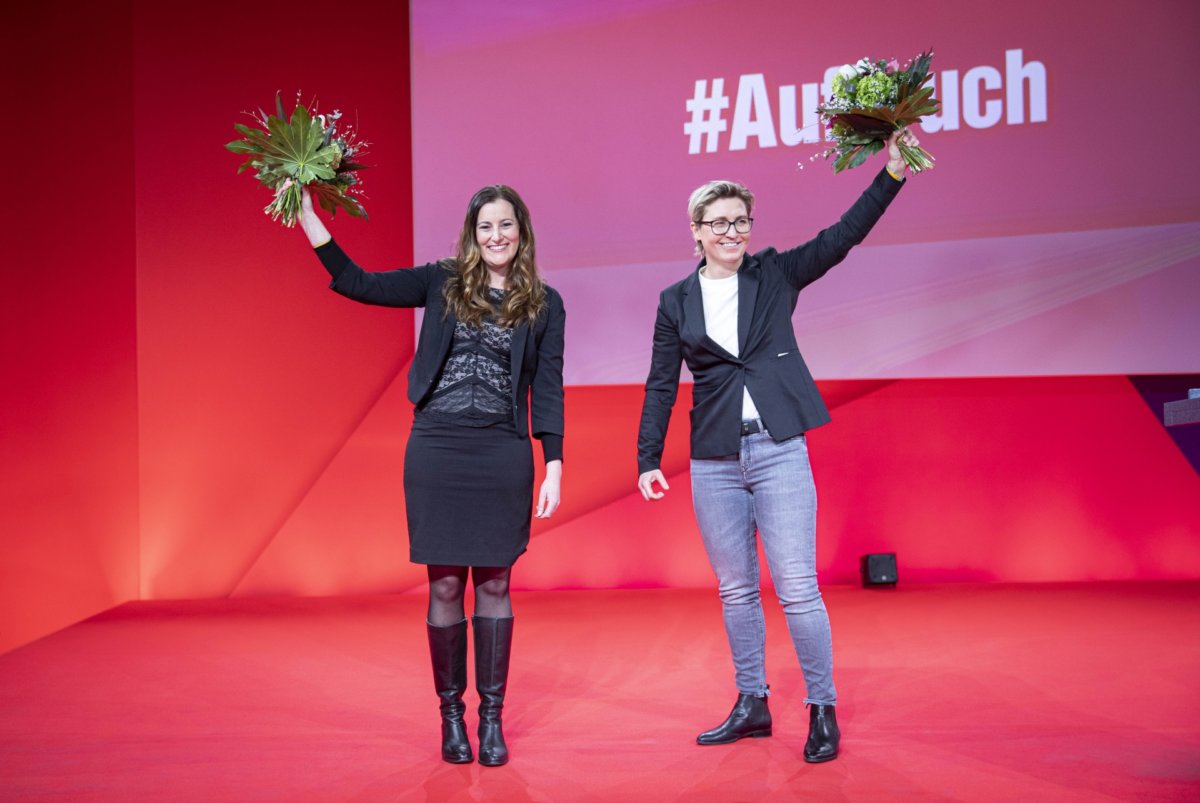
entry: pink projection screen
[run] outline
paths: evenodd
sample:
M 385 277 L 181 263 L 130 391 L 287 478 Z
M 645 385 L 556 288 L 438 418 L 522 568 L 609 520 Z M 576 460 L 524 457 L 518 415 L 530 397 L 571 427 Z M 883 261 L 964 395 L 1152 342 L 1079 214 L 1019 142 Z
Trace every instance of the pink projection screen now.
M 884 164 L 880 155 L 863 167 L 834 176 L 829 162 L 811 159 L 824 149 L 815 111 L 837 66 L 864 56 L 906 59 L 930 46 L 942 114 L 925 120 L 917 134 L 938 160 L 936 168 L 910 180 L 881 223 L 845 263 L 802 293 L 794 321 L 801 348 L 818 379 L 1173 373 L 1200 371 L 1200 172 L 1194 132 L 1200 131 L 1198 95 L 1200 7 L 1190 2 L 1133 3 L 1023 0 L 992 4 L 926 3 L 895 13 L 896 4 L 863 0 L 850 6 L 771 0 L 714 3 L 683 0 L 616 0 L 604 3 L 533 0 L 484 5 L 457 0 L 415 0 L 412 7 L 415 251 L 419 263 L 449 254 L 469 196 L 482 185 L 499 182 L 516 186 L 532 209 L 544 275 L 563 294 L 568 310 L 566 377 L 570 384 L 635 384 L 645 381 L 658 291 L 695 268 L 685 205 L 691 189 L 715 177 L 741 181 L 757 195 L 751 249 L 796 246 L 836 220 Z

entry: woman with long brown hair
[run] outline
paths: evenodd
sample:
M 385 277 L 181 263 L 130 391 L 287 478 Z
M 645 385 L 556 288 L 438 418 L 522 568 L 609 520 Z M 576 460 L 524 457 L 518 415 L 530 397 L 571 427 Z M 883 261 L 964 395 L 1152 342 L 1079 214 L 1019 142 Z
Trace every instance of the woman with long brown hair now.
M 404 483 L 411 562 L 427 565 L 429 592 L 427 628 L 435 686 L 442 714 L 442 758 L 456 764 L 475 760 L 464 722 L 465 709 L 467 626 L 463 600 L 469 576 L 476 592 L 473 618 L 476 687 L 479 695 L 479 763 L 495 767 L 509 761 L 500 718 L 506 691 L 513 627 L 509 582 L 512 567 L 529 542 L 534 474 L 530 435 L 540 440 L 547 470 L 536 501 L 536 516 L 547 519 L 559 507 L 563 442 L 563 346 L 565 313 L 560 295 L 542 281 L 537 269 L 533 228 L 527 206 L 510 186 L 492 185 L 480 189 L 470 200 L 454 257 L 410 269 L 368 273 L 354 263 L 333 240 L 304 192 L 301 227 L 331 277 L 331 289 L 361 303 L 426 309 L 409 377 L 408 397 L 416 409 L 405 456 Z

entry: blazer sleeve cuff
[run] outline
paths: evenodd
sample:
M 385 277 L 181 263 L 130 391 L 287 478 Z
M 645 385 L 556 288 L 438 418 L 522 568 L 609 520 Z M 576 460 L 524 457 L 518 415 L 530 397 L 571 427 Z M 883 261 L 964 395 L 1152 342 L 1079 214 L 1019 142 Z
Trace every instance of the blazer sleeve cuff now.
M 881 192 L 889 199 L 895 196 L 899 191 L 907 182 L 906 178 L 898 178 L 893 175 L 889 169 L 885 166 L 877 175 L 873 181 L 871 189 Z
M 314 252 L 332 278 L 331 287 L 351 263 L 350 258 L 332 238 L 325 243 L 314 248 Z
M 540 436 L 545 463 L 550 461 L 563 459 L 563 436 L 549 433 L 545 433 Z

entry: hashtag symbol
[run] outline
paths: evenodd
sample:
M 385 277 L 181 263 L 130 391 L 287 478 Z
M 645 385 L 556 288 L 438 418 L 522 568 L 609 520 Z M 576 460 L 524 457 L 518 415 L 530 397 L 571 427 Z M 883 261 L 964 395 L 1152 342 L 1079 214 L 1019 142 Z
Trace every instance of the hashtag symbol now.
M 696 80 L 694 97 L 686 101 L 686 110 L 692 113 L 691 121 L 684 124 L 684 134 L 689 136 L 689 154 L 700 153 L 701 138 L 705 138 L 705 152 L 712 153 L 717 152 L 719 133 L 727 130 L 727 123 L 722 117 L 722 112 L 729 107 L 729 97 L 723 94 L 724 78 L 717 78 L 712 81 L 712 95 L 707 92 L 708 80 Z

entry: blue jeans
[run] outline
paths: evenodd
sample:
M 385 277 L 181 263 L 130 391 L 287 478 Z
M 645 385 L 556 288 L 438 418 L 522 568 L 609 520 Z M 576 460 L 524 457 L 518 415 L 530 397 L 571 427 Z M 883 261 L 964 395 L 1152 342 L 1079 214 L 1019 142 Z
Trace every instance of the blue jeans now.
M 712 568 L 717 576 L 724 617 L 739 693 L 766 696 L 765 627 L 760 591 L 756 530 L 761 537 L 769 568 L 807 686 L 806 703 L 836 704 L 836 691 L 832 678 L 832 645 L 829 618 L 817 583 L 815 547 L 816 499 L 806 440 L 803 435 L 776 444 L 766 432 L 742 437 L 739 455 L 713 459 L 692 459 L 691 474 L 694 510 Z

